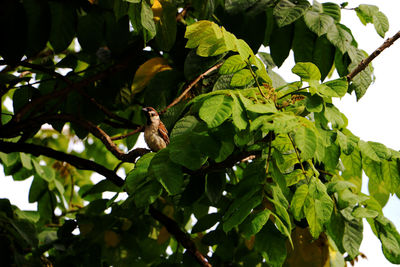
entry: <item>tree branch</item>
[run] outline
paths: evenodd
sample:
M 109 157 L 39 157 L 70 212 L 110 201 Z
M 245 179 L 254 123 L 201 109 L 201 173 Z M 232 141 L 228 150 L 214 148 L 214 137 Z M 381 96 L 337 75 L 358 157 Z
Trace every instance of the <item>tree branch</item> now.
M 112 137 L 111 136 L 111 140 L 115 141 L 116 140 L 120 140 L 128 137 L 142 131 L 144 127 L 142 126 L 141 126 L 135 130 L 123 135 Z
M 125 153 L 119 149 L 117 145 L 112 141 L 111 137 L 95 124 L 82 118 L 78 118 L 71 115 L 63 114 L 57 114 L 53 115 L 46 115 L 34 118 L 24 121 L 20 123 L 15 123 L 11 122 L 4 126 L 0 128 L 0 137 L 5 138 L 11 138 L 19 135 L 26 130 L 28 130 L 42 125 L 45 123 L 60 122 L 58 121 L 67 122 L 71 122 L 75 123 L 79 125 L 88 131 L 103 142 L 107 149 L 117 158 L 122 161 L 127 162 L 135 162 L 136 158 L 145 154 L 149 152 L 149 150 L 144 148 L 138 148 L 133 150 L 128 153 Z
M 178 242 L 185 248 L 186 248 L 189 253 L 193 255 L 196 259 L 202 266 L 211 267 L 211 265 L 196 247 L 195 243 L 191 239 L 189 235 L 181 230 L 178 224 L 173 220 L 165 215 L 161 212 L 156 209 L 151 205 L 149 207 L 149 212 L 152 217 L 166 227 L 169 233 L 173 235 Z
M 359 73 L 365 69 L 371 62 L 374 59 L 384 50 L 392 45 L 396 40 L 400 38 L 400 31 L 393 36 L 394 37 L 389 38 L 378 48 L 369 56 L 361 61 L 356 68 L 351 71 L 346 77 L 349 82 Z
M 216 70 L 222 66 L 223 62 L 222 62 L 215 65 L 200 75 L 188 85 L 182 94 L 178 97 L 170 104 L 160 112 L 159 113 L 159 114 L 163 114 L 164 113 L 170 108 L 174 106 L 179 103 L 188 92 L 202 79 L 207 75 Z
M 22 152 L 31 154 L 35 156 L 39 156 L 41 155 L 55 159 L 64 162 L 66 162 L 74 166 L 78 169 L 87 170 L 91 170 L 96 172 L 102 175 L 107 179 L 116 185 L 120 187 L 124 186 L 124 180 L 120 177 L 114 172 L 95 162 L 62 152 L 54 150 L 50 148 L 32 144 L 22 143 L 15 143 L 3 141 L 0 140 L 0 151 L 5 153 L 18 152 Z

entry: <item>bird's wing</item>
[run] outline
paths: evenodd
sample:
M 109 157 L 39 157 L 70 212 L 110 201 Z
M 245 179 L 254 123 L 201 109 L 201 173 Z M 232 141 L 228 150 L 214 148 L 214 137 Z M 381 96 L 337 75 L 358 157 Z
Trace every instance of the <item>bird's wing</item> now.
M 169 143 L 169 141 L 168 132 L 164 124 L 160 121 L 160 122 L 159 126 L 158 131 L 160 135 L 164 140 L 167 146 Z

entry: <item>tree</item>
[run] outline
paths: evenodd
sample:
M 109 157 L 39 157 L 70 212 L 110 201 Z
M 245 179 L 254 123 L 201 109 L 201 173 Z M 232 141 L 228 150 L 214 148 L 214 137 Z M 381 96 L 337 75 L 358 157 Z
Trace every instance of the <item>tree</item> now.
M 365 94 L 373 78 L 372 59 L 400 37 L 399 32 L 369 56 L 359 48 L 350 28 L 340 23 L 343 8 L 355 12 L 363 24 L 373 23 L 378 34 L 383 37 L 389 26 L 386 16 L 374 5 L 361 5 L 352 9 L 343 4 L 285 0 L 248 1 L 144 0 L 91 0 L 87 1 L 7 0 L 0 3 L 0 50 L 2 69 L 0 73 L 1 110 L 0 137 L 0 159 L 6 175 L 11 175 L 15 181 L 34 176 L 29 193 L 29 201 L 38 204 L 38 212 L 21 211 L 6 199 L 0 199 L 0 233 L 2 260 L 7 265 L 42 266 L 164 266 L 168 265 L 203 266 L 257 265 L 276 266 L 342 266 L 358 257 L 365 217 L 381 243 L 384 255 L 391 263 L 400 263 L 400 234 L 382 212 L 390 194 L 400 194 L 399 152 L 378 143 L 362 141 L 347 129 L 347 119 L 332 103 L 332 99 L 355 91 L 358 100 Z M 141 108 L 151 106 L 158 110 L 170 133 L 170 145 L 156 153 L 144 148 L 133 148 L 146 121 Z M 283 65 L 291 50 L 297 63 L 291 71 L 300 77 L 289 83 L 272 70 Z M 370 196 L 360 192 L 363 170 L 369 178 Z M 99 173 L 105 179 L 93 184 L 92 173 Z M 103 198 L 102 192 L 115 192 L 113 199 Z M 262 45 L 269 48 L 269 53 L 259 51 Z M 335 70 L 340 78 L 331 78 Z M 126 199 L 116 198 L 127 193 Z

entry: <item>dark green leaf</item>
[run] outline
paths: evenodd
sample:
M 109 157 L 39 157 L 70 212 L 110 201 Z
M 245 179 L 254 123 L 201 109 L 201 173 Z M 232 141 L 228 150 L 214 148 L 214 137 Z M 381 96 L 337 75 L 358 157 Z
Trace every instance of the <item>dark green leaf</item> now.
M 274 62 L 278 67 L 280 67 L 288 56 L 291 49 L 292 45 L 294 26 L 295 25 L 291 24 L 280 28 L 276 27 L 275 27 L 271 35 L 270 46 L 271 55 Z
M 61 52 L 68 48 L 74 37 L 76 32 L 77 17 L 76 10 L 70 3 L 58 2 L 54 2 L 49 2 L 51 14 L 51 27 L 49 40 L 56 53 Z
M 226 181 L 225 173 L 223 172 L 212 172 L 206 175 L 206 194 L 212 204 L 217 204 L 218 202 L 221 198 L 225 187 Z
M 310 6 L 309 2 L 304 0 L 298 1 L 294 3 L 288 0 L 280 0 L 274 9 L 273 15 L 275 16 L 278 26 L 278 27 L 282 27 L 292 23 L 302 16 Z

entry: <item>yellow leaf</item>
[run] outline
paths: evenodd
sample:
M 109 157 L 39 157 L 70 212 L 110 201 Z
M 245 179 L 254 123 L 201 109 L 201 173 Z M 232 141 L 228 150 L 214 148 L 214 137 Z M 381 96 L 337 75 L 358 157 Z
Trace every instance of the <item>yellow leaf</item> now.
M 142 91 L 147 85 L 154 76 L 159 72 L 172 69 L 167 63 L 167 62 L 164 58 L 160 57 L 156 57 L 150 59 L 141 65 L 137 70 L 135 74 L 131 88 L 131 90 L 132 94 L 136 94 Z
M 159 0 L 154 0 L 154 2 L 152 6 L 153 16 L 154 21 L 156 21 L 156 22 L 160 20 L 161 20 L 162 12 L 162 6 Z
M 116 247 L 120 242 L 120 238 L 118 234 L 113 231 L 110 230 L 106 230 L 104 233 L 104 240 L 107 247 Z

